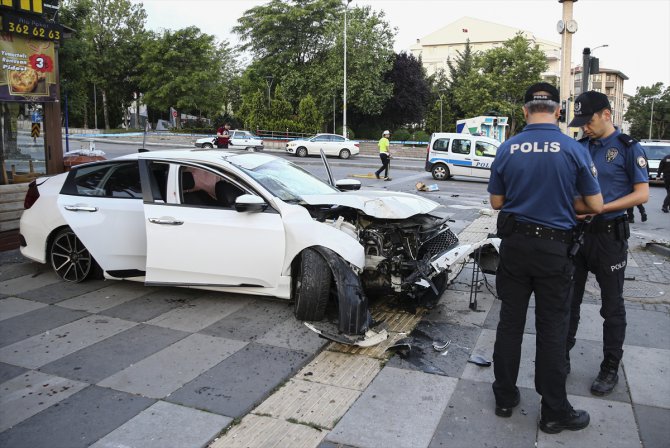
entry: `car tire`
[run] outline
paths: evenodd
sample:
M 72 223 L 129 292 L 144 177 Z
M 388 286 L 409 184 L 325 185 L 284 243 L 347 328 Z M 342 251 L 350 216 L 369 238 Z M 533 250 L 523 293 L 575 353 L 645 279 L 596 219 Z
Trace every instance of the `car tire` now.
M 295 316 L 298 320 L 309 321 L 319 321 L 323 319 L 325 315 L 332 281 L 332 275 L 331 270 L 323 256 L 313 249 L 307 248 L 302 253 L 301 259 L 296 262 L 296 268 L 294 271 L 292 292 L 294 303 L 294 312 Z
M 349 149 L 344 148 L 340 150 L 339 157 L 342 159 L 348 159 L 351 157 L 351 153 Z
M 253 147 L 246 147 L 245 150 L 249 152 L 254 152 L 255 150 L 255 148 Z
M 202 146 L 202 148 L 206 148 L 209 149 L 213 148 L 213 144 L 208 143 L 204 143 Z
M 88 250 L 72 230 L 71 228 L 65 227 L 57 232 L 53 238 L 49 247 L 48 260 L 55 273 L 64 281 L 74 283 L 79 283 L 90 278 L 100 278 L 102 273 L 98 264 Z
M 308 154 L 307 148 L 305 147 L 298 147 L 296 150 L 296 156 L 301 157 L 306 157 Z
M 436 180 L 446 180 L 451 177 L 449 169 L 446 165 L 439 163 L 433 166 L 431 171 L 432 177 Z

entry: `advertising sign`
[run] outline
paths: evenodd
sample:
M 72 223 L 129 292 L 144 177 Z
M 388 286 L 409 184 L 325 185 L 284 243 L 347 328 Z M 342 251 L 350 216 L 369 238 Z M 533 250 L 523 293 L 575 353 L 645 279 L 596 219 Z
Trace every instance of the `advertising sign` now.
M 0 101 L 48 102 L 56 100 L 57 88 L 56 84 L 55 57 L 54 43 L 46 40 L 34 40 L 21 38 L 13 34 L 5 33 L 0 33 Z

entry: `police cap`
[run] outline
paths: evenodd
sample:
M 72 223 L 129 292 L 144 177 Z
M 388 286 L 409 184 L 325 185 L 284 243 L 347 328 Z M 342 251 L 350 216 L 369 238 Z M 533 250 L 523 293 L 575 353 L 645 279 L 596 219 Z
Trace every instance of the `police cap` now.
M 548 83 L 544 82 L 540 82 L 532 85 L 528 89 L 525 94 L 524 99 L 524 103 L 536 100 L 549 100 L 560 104 L 560 97 L 559 92 L 556 87 Z
M 594 114 L 605 109 L 611 109 L 611 106 L 607 96 L 602 93 L 594 91 L 588 91 L 581 94 L 576 98 L 574 106 L 574 117 L 569 124 L 569 127 L 579 127 L 583 126 L 589 122 Z

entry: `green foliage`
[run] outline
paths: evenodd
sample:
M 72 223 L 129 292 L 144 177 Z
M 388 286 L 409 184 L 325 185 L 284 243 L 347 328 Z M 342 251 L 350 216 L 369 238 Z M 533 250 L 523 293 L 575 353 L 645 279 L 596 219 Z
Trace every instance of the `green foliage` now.
M 403 52 L 395 55 L 392 69 L 385 76 L 385 80 L 393 86 L 393 95 L 386 103 L 382 116 L 382 121 L 393 127 L 422 121 L 427 109 L 431 96 L 430 87 L 420 60 L 412 55 Z
M 270 117 L 268 113 L 267 100 L 263 91 L 259 90 L 252 94 L 244 96 L 238 114 L 244 125 L 242 126 L 246 129 L 268 129 L 264 127 L 269 123 Z
M 356 138 L 356 135 L 353 130 L 350 126 L 347 126 L 347 138 L 352 139 Z M 342 126 L 338 126 L 336 131 L 335 134 L 342 135 L 343 135 L 343 130 Z
M 299 131 L 307 133 L 318 133 L 321 128 L 322 121 L 322 117 L 317 108 L 313 97 L 308 93 L 307 96 L 300 101 L 298 109 L 298 115 L 297 120 Z
M 651 139 L 670 139 L 670 86 L 666 87 L 662 82 L 658 82 L 649 87 L 643 86 L 637 88 L 636 95 L 630 98 L 628 109 L 624 117 L 626 121 L 631 122 L 631 136 L 638 139 L 645 139 L 650 138 L 649 132 L 652 106 L 652 98 L 653 100 L 653 122 L 651 130 Z
M 413 140 L 419 142 L 429 142 L 431 137 L 427 132 L 423 131 L 417 131 L 413 136 Z
M 405 141 L 409 140 L 411 136 L 410 132 L 406 129 L 405 128 L 401 128 L 396 130 L 392 133 L 391 140 L 398 141 Z

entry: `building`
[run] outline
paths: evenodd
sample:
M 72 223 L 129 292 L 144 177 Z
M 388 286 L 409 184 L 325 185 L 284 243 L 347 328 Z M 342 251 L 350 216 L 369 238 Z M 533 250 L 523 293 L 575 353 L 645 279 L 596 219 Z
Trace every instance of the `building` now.
M 463 52 L 468 39 L 473 52 L 485 51 L 502 45 L 502 43 L 514 37 L 520 33 L 533 44 L 537 45 L 545 53 L 549 69 L 542 76 L 550 82 L 556 82 L 560 76 L 560 62 L 561 48 L 560 43 L 552 42 L 538 38 L 529 31 L 469 17 L 463 17 L 420 39 L 409 50 L 415 57 L 420 58 L 429 76 L 441 69 L 448 72 L 447 61 L 456 58 L 459 52 Z
M 624 81 L 629 79 L 625 74 L 618 70 L 605 68 L 600 67 L 599 73 L 590 75 L 589 86 L 589 90 L 593 90 L 604 93 L 607 95 L 612 107 L 612 117 L 614 125 L 621 129 L 624 121 L 623 117 L 627 109 L 627 103 L 624 92 Z M 574 98 L 582 93 L 582 67 L 578 66 L 572 70 L 573 80 L 573 86 Z

